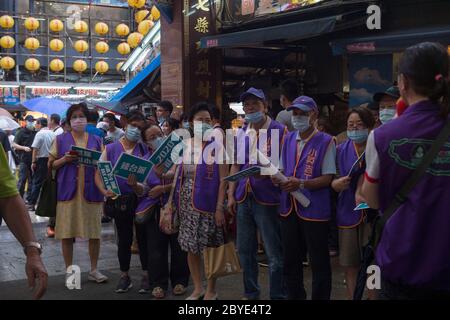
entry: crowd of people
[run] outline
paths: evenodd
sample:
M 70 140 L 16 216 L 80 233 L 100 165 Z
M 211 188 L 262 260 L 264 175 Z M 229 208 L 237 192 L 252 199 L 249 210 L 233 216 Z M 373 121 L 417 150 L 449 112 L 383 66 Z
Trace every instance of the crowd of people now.
M 418 154 L 418 146 L 426 150 L 449 119 L 449 57 L 446 49 L 435 43 L 423 43 L 407 49 L 400 62 L 398 84 L 374 96 L 374 105 L 351 108 L 346 119 L 346 132 L 338 138 L 329 134 L 319 120 L 320 109 L 312 97 L 301 95 L 295 81 L 287 80 L 281 86 L 280 104 L 285 108 L 275 120 L 269 117 L 267 99 L 262 89 L 250 88 L 240 96 L 245 114 L 245 125 L 235 133 L 235 150 L 246 150 L 243 163 L 227 162 L 185 161 L 196 157 L 194 136 L 216 131 L 224 132 L 220 125 L 220 110 L 215 106 L 203 101 L 193 105 L 185 115 L 168 101 L 159 102 L 155 117 L 147 117 L 135 109 L 119 120 L 111 113 L 104 114 L 100 122 L 98 114 L 82 103 L 69 107 L 64 127 L 57 115 L 51 115 L 50 120 L 26 118 L 26 126 L 16 133 L 12 146 L 19 156 L 19 176 L 17 187 L 23 198 L 25 184 L 28 184 L 27 200 L 30 211 L 37 203 L 40 188 L 49 170 L 55 170 L 58 185 L 56 219 L 50 223 L 48 235 L 61 240 L 65 267 L 72 266 L 73 238 L 88 238 L 91 263 L 89 280 L 101 283 L 109 279 L 96 268 L 101 247 L 102 214 L 114 219 L 121 275 L 116 286 L 116 293 L 126 293 L 133 285 L 129 274 L 134 236 L 137 241 L 142 273 L 139 293 L 152 293 L 153 298 L 162 299 L 170 295 L 185 295 L 190 277 L 194 287 L 187 300 L 213 300 L 219 297 L 215 278 L 208 279 L 204 288 L 202 254 L 206 248 L 224 245 L 229 217 L 235 218 L 237 250 L 243 273 L 243 299 L 255 300 L 260 298 L 257 255 L 260 242 L 267 256 L 270 299 L 307 299 L 307 291 L 304 284 L 303 262 L 308 261 L 312 272 L 311 299 L 330 300 L 332 288 L 331 256 L 338 254 L 340 266 L 344 267 L 348 298 L 353 299 L 364 249 L 379 215 L 383 214 L 425 153 Z M 368 290 L 369 299 L 388 299 L 448 297 L 450 293 L 450 263 L 449 246 L 450 224 L 448 192 L 449 188 L 448 145 L 386 224 L 376 251 L 376 264 L 381 268 L 382 290 Z M 70 152 L 72 145 L 102 152 L 101 159 L 115 165 L 124 152 L 147 160 L 171 133 L 180 128 L 189 129 L 191 138 L 186 139 L 182 162 L 165 171 L 160 164 L 153 167 L 145 182 L 139 183 L 133 174 L 127 178 L 117 177 L 120 196 L 105 187 L 97 169 L 77 164 L 78 156 Z M 279 159 L 279 174 L 266 175 L 259 173 L 229 183 L 224 178 L 254 166 L 251 157 L 252 149 Z M 168 235 L 159 226 L 161 210 L 172 198 L 180 218 L 179 232 Z M 251 132 L 268 135 L 266 141 L 248 139 Z M 202 152 L 218 140 L 203 141 Z M 278 151 L 269 148 L 273 139 L 280 147 Z M 354 211 L 359 204 L 367 204 L 369 208 Z M 297 197 L 300 192 L 308 204 Z

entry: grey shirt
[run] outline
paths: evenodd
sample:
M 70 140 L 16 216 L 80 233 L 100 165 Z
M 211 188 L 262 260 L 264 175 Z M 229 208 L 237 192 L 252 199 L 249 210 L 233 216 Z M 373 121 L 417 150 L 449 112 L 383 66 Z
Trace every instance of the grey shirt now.
M 288 111 L 284 109 L 285 110 L 280 111 L 277 116 L 276 119 L 276 121 L 286 126 L 289 132 L 290 131 L 295 131 L 295 129 L 293 127 L 291 120 L 292 115 L 292 111 Z

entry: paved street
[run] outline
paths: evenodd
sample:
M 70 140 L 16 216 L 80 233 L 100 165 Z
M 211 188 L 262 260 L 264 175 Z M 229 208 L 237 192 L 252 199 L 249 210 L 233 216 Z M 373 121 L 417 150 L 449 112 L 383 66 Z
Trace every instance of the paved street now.
M 35 232 L 39 240 L 44 246 L 43 259 L 49 274 L 49 287 L 45 299 L 82 300 L 148 300 L 152 296 L 138 294 L 140 274 L 138 255 L 133 255 L 131 276 L 135 287 L 127 294 L 118 294 L 114 292 L 115 286 L 120 273 L 117 262 L 114 229 L 112 223 L 103 224 L 101 254 L 99 262 L 99 269 L 109 277 L 109 281 L 103 285 L 87 282 L 87 273 L 90 267 L 87 242 L 81 239 L 77 239 L 74 248 L 74 264 L 80 265 L 82 273 L 82 290 L 68 290 L 64 285 L 64 264 L 59 241 L 45 237 L 46 224 L 45 218 L 36 217 L 31 213 Z M 4 224 L 0 229 L 0 300 L 11 299 L 30 299 L 31 295 L 27 288 L 26 277 L 24 269 L 25 260 L 21 247 Z M 241 299 L 243 290 L 242 274 L 219 279 L 217 287 L 219 294 L 219 299 Z M 342 270 L 337 265 L 336 257 L 333 261 L 333 284 L 332 299 L 345 299 L 345 289 Z M 262 287 L 262 299 L 268 299 L 268 268 L 260 267 L 260 283 Z M 305 268 L 305 275 L 308 288 L 310 288 L 310 268 Z M 186 297 L 174 297 L 170 296 L 169 299 L 182 299 Z

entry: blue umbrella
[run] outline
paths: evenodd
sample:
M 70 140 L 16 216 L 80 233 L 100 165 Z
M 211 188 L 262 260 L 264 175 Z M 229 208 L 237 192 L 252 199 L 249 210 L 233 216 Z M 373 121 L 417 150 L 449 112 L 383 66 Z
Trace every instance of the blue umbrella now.
M 57 99 L 53 98 L 39 97 L 22 102 L 22 105 L 26 107 L 27 109 L 49 115 L 57 113 L 61 116 L 65 115 L 66 112 L 70 106 L 70 104 L 62 100 Z

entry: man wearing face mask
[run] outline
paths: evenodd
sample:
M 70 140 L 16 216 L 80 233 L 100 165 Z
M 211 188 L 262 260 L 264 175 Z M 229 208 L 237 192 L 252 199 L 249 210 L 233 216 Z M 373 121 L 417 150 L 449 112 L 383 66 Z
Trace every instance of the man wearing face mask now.
M 279 184 L 282 191 L 280 201 L 281 229 L 284 257 L 284 273 L 289 299 L 306 299 L 301 262 L 306 248 L 309 253 L 313 276 L 312 285 L 312 300 L 329 300 L 331 292 L 331 270 L 328 246 L 328 222 L 331 217 L 331 205 L 330 184 L 336 171 L 335 161 L 336 149 L 333 137 L 323 132 L 319 132 L 313 125 L 318 117 L 318 107 L 312 98 L 305 96 L 299 96 L 287 110 L 292 112 L 292 123 L 296 131 L 288 133 L 283 144 L 281 166 L 288 181 L 283 182 L 273 180 Z M 294 191 L 301 191 L 310 201 L 309 206 L 303 207 L 290 193 Z M 306 247 L 299 245 L 302 239 L 306 239 Z
M 25 190 L 25 185 L 28 184 L 27 200 L 29 202 L 31 194 L 31 189 L 32 173 L 31 169 L 32 159 L 31 146 L 35 137 L 36 133 L 34 125 L 34 117 L 30 115 L 25 118 L 26 124 L 24 128 L 19 129 L 15 136 L 14 140 L 13 147 L 16 151 L 19 158 L 19 177 L 17 185 L 19 192 L 23 198 Z
M 245 290 L 244 294 L 246 299 L 258 299 L 260 295 L 260 289 L 258 283 L 257 245 L 257 230 L 259 230 L 264 244 L 264 248 L 269 261 L 270 285 L 270 299 L 285 299 L 283 276 L 283 265 L 281 239 L 279 221 L 277 214 L 280 197 L 280 191 L 272 182 L 269 176 L 253 176 L 231 183 L 228 192 L 228 206 L 231 213 L 237 215 L 237 245 L 241 262 L 244 270 L 244 284 Z M 237 144 L 235 156 L 240 157 L 237 152 L 245 150 L 245 164 L 236 163 L 232 165 L 230 175 L 234 174 L 251 166 L 249 151 L 261 150 L 264 155 L 267 147 L 267 155 L 271 157 L 272 136 L 278 134 L 277 144 L 281 146 L 287 130 L 285 126 L 273 120 L 265 114 L 266 106 L 266 100 L 263 90 L 251 88 L 240 96 L 244 108 L 246 125 L 238 131 L 236 140 Z M 261 131 L 267 130 L 267 140 L 260 145 L 258 139 L 249 139 L 255 132 L 258 137 Z M 280 154 L 274 156 L 278 158 Z
M 162 100 L 158 105 L 156 109 L 156 114 L 158 123 L 160 127 L 162 126 L 165 121 L 169 119 L 173 110 L 173 106 L 171 102 L 166 100 Z
M 374 95 L 373 100 L 379 104 L 379 119 L 382 125 L 391 121 L 395 117 L 396 113 L 396 101 L 400 98 L 400 94 L 399 90 L 397 86 L 393 86 L 389 88 L 384 92 L 379 92 Z
M 134 215 L 137 204 L 137 198 L 131 186 L 127 183 L 127 179 L 117 177 L 118 186 L 122 195 L 116 198 L 112 191 L 104 189 L 98 170 L 97 170 L 95 178 L 100 190 L 107 199 L 106 207 L 111 208 L 107 214 L 113 218 L 117 229 L 118 247 L 118 258 L 122 274 L 120 279 L 116 288 L 116 293 L 123 293 L 128 291 L 132 286 L 131 279 L 128 274 L 130 266 L 131 256 L 131 248 L 133 240 L 133 235 Z M 141 130 L 145 125 L 145 116 L 139 111 L 131 111 L 126 116 L 127 122 L 125 135 L 116 142 L 106 145 L 101 157 L 100 161 L 111 161 L 113 168 L 123 152 L 142 158 L 147 156 L 148 150 L 147 146 L 141 143 Z M 147 267 L 147 260 L 146 253 L 139 251 L 142 268 L 144 272 L 143 277 L 146 277 Z M 139 225 L 136 230 L 138 242 L 141 237 Z

